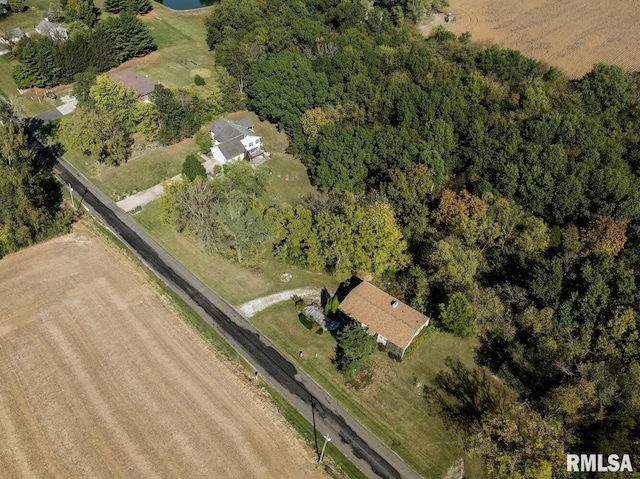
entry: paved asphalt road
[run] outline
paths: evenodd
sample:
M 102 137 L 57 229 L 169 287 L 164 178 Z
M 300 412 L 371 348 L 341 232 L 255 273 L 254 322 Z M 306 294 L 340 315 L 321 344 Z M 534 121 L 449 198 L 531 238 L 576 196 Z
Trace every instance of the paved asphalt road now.
M 47 150 L 53 172 L 65 185 L 71 185 L 83 204 L 129 246 L 135 254 L 199 313 L 210 324 L 274 387 L 311 423 L 315 424 L 319 433 L 330 435 L 333 443 L 360 469 L 369 477 L 397 478 L 420 478 L 418 474 L 375 436 L 355 419 L 305 373 L 300 370 L 233 308 L 213 292 L 159 245 L 141 228 L 64 159 Z M 319 447 L 324 439 L 318 435 Z

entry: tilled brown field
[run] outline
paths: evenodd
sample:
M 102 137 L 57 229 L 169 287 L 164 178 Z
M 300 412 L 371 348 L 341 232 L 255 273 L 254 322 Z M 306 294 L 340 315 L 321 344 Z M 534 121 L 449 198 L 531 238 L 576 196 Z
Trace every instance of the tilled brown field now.
M 637 0 L 560 0 L 450 0 L 448 10 L 456 15 L 457 21 L 446 27 L 458 35 L 469 30 L 474 40 L 520 51 L 524 54 L 561 68 L 569 77 L 576 78 L 591 70 L 594 63 L 602 62 L 618 65 L 629 71 L 640 71 L 640 10 Z
M 81 227 L 74 233 L 5 257 L 0 263 L 0 476 L 20 478 L 197 478 L 275 477 L 280 478 L 322 477 L 322 471 L 314 464 L 314 455 L 249 379 L 226 362 L 168 308 L 159 295 L 145 282 L 147 278 L 111 246 Z

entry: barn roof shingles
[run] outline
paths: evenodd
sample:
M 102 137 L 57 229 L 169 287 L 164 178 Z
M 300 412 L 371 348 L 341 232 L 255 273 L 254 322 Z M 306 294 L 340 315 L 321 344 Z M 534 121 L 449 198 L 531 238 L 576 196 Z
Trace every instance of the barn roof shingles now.
M 340 304 L 339 309 L 353 319 L 367 326 L 369 334 L 379 334 L 404 350 L 409 345 L 416 334 L 428 321 L 427 317 L 378 288 L 367 282 L 362 282 L 352 290 Z M 392 305 L 396 302 L 396 308 Z
M 141 97 L 147 95 L 153 91 L 155 87 L 155 83 L 147 78 L 128 69 L 110 73 L 108 74 L 109 78 L 115 82 L 125 85 L 135 91 L 138 97 Z

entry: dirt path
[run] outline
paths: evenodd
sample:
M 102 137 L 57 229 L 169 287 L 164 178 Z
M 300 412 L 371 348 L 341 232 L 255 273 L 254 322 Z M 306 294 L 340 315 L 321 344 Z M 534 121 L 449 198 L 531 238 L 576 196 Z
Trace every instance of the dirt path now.
M 314 299 L 318 300 L 320 297 L 320 290 L 314 289 L 299 288 L 297 289 L 277 293 L 250 301 L 239 306 L 237 308 L 245 317 L 249 318 L 261 311 L 271 306 L 291 299 L 292 297 L 297 296 L 304 298 Z
M 71 234 L 0 259 L 0 388 L 0 470 L 3 478 L 47 477 L 60 478 L 110 477 L 132 478 L 265 477 L 292 478 L 324 476 L 314 463 L 314 454 L 285 422 L 266 397 L 168 309 L 159 296 L 145 284 L 146 278 L 119 254 L 84 230 Z

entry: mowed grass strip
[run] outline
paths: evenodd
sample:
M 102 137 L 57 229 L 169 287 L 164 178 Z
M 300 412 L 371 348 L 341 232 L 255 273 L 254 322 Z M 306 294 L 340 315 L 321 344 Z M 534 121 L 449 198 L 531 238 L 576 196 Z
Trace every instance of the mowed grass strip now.
M 161 147 L 145 152 L 123 164 L 116 167 L 107 167 L 96 173 L 95 179 L 103 184 L 105 188 L 120 195 L 130 194 L 136 191 L 142 191 L 180 173 L 186 156 L 192 153 L 197 153 L 199 149 L 192 137 L 167 147 Z
M 445 333 L 434 333 L 415 349 L 411 355 L 400 363 L 392 360 L 384 353 L 375 353 L 370 369 L 350 381 L 337 372 L 334 362 L 336 342 L 329 332 L 318 334 L 306 328 L 298 318 L 292 300 L 265 310 L 252 318 L 251 322 L 365 425 L 426 478 L 441 478 L 455 461 L 464 455 L 461 441 L 437 415 L 431 415 L 423 395 L 423 385 L 428 384 L 444 366 L 444 359 L 448 356 L 457 356 L 468 366 L 473 366 L 475 340 L 462 340 Z M 299 357 L 300 350 L 304 351 L 304 358 Z
M 203 23 L 210 10 L 206 8 L 189 11 L 175 11 L 154 2 L 154 9 L 151 13 L 140 17 L 149 29 L 158 47 L 158 52 L 150 57 L 151 61 L 147 61 L 143 58 L 134 60 L 124 66 L 130 67 L 139 73 L 147 75 L 151 79 L 172 87 L 183 87 L 193 83 L 193 77 L 197 73 L 206 78 L 211 75 L 215 65 L 213 53 L 209 51 L 206 41 L 206 29 Z

